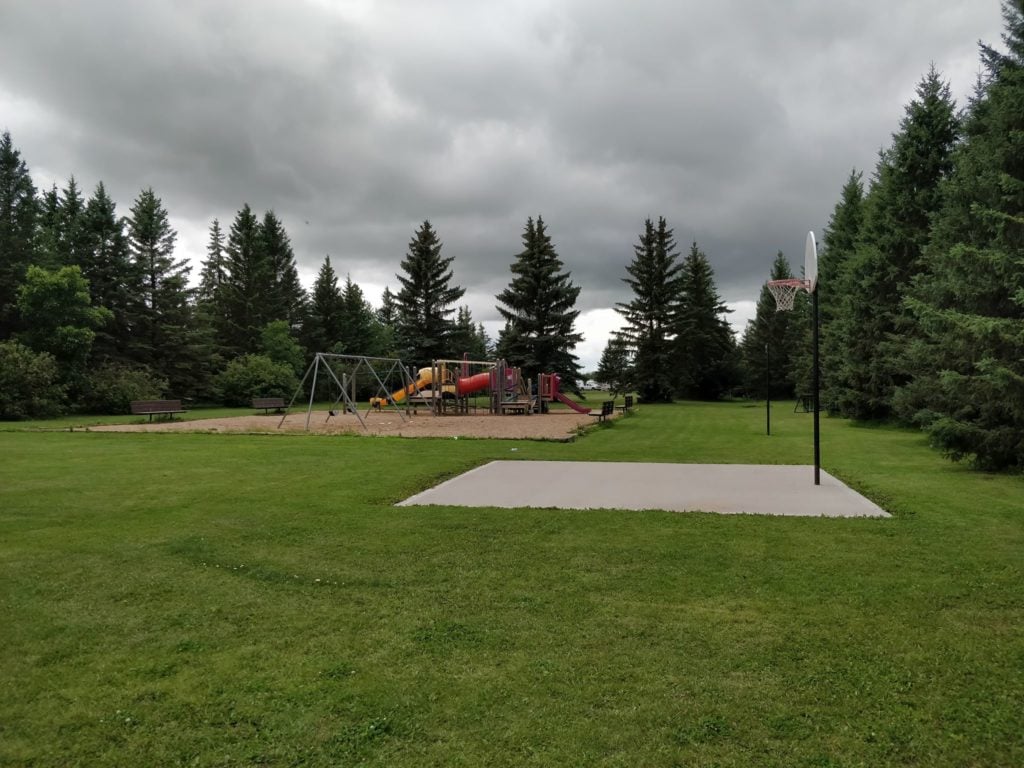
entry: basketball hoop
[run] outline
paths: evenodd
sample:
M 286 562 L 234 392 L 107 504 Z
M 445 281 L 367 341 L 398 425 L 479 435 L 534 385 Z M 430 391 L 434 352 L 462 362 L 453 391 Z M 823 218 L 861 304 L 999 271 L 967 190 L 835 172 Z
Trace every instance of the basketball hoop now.
M 787 279 L 768 281 L 767 286 L 776 302 L 776 311 L 791 311 L 794 307 L 795 297 L 798 291 L 804 290 L 810 293 L 812 289 L 809 281 L 801 279 L 792 279 Z

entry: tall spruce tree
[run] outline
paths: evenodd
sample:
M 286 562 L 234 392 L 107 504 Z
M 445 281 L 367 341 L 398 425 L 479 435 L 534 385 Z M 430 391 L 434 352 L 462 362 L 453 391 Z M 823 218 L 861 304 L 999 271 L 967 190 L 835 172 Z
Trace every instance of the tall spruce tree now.
M 396 297 L 398 309 L 397 333 L 403 359 L 424 363 L 436 359 L 453 357 L 452 341 L 455 325 L 452 316 L 456 312 L 455 304 L 466 293 L 462 287 L 451 285 L 453 274 L 451 266 L 454 257 L 441 257 L 442 245 L 429 221 L 424 221 L 409 244 L 407 254 L 400 266 L 404 273 L 396 275 L 402 285 Z
M 725 394 L 736 381 L 735 338 L 725 315 L 730 312 L 718 294 L 711 265 L 707 257 L 694 242 L 683 262 L 680 274 L 680 306 L 676 318 L 676 370 L 680 371 L 678 390 L 680 395 L 686 398 L 713 400 Z
M 373 356 L 382 356 L 382 328 L 372 307 L 366 299 L 361 287 L 353 281 L 349 274 L 341 291 L 341 346 L 339 350 L 346 354 Z
M 558 373 L 565 388 L 578 392 L 581 372 L 578 360 L 572 351 L 583 338 L 574 328 L 579 312 L 574 306 L 581 289 L 573 284 L 548 235 L 542 218 L 538 216 L 536 221 L 528 219 L 522 238 L 524 247 L 511 266 L 513 277 L 508 287 L 497 296 L 499 313 L 507 321 L 498 343 L 498 355 L 521 368 L 530 381 L 539 373 Z
M 840 199 L 834 209 L 823 235 L 821 257 L 819 261 L 818 286 L 820 329 L 821 402 L 832 411 L 839 399 L 841 382 L 840 375 L 845 363 L 842 338 L 844 295 L 852 288 L 847 285 L 848 264 L 855 252 L 863 220 L 864 193 L 861 173 L 853 169 L 842 189 Z M 805 327 L 807 336 L 804 346 L 809 349 L 811 329 L 808 323 Z M 802 391 L 810 391 L 809 385 L 803 385 Z
M 948 88 L 933 67 L 918 86 L 916 97 L 909 105 L 890 149 L 882 153 L 871 189 L 865 201 L 863 223 L 854 256 L 847 261 L 841 318 L 837 325 L 842 341 L 842 363 L 836 388 L 839 411 L 854 418 L 886 418 L 892 414 L 892 397 L 896 386 L 907 382 L 900 358 L 904 349 L 898 333 L 905 332 L 903 299 L 911 279 L 920 270 L 921 253 L 929 239 L 930 218 L 939 206 L 939 185 L 949 172 L 958 129 L 954 104 Z
M 131 300 L 139 288 L 140 275 L 130 260 L 123 219 L 117 216 L 115 203 L 108 194 L 103 183 L 99 182 L 81 217 L 79 231 L 74 233 L 77 238 L 80 234 L 82 251 L 77 256 L 82 275 L 86 279 L 94 306 L 107 308 L 112 313 L 110 321 L 96 331 L 93 354 L 97 362 L 130 362 L 131 318 Z
M 333 351 L 342 340 L 345 332 L 343 302 L 336 274 L 331 264 L 330 257 L 326 255 L 312 288 L 308 315 L 304 330 L 306 347 L 312 353 Z
M 306 299 L 298 274 L 294 253 L 287 233 L 283 224 L 272 211 L 267 211 L 264 216 L 261 227 L 262 248 L 270 275 L 270 283 L 267 287 L 267 301 L 266 316 L 271 320 L 286 320 L 291 328 L 296 329 L 301 325 Z
M 8 338 L 15 329 L 18 315 L 16 309 L 18 288 L 24 280 L 28 265 L 33 262 L 38 205 L 36 198 L 36 191 L 27 167 L 18 150 L 14 148 L 10 133 L 5 131 L 0 136 L 0 340 Z
M 225 277 L 218 293 L 218 299 L 225 322 L 221 340 L 232 355 L 258 352 L 261 332 L 267 322 L 276 318 L 270 317 L 268 295 L 272 285 L 273 271 L 266 256 L 260 223 L 246 202 L 233 221 L 225 250 Z
M 226 280 L 225 253 L 225 239 L 218 219 L 214 218 L 211 224 L 207 250 L 207 256 L 202 265 L 197 297 L 199 304 L 215 302 L 220 287 Z
M 741 375 L 744 390 L 749 397 L 763 398 L 768 393 L 772 399 L 790 398 L 794 395 L 795 386 L 790 374 L 793 367 L 793 356 L 798 353 L 798 346 L 793 342 L 802 336 L 803 325 L 799 323 L 800 317 L 792 312 L 779 312 L 766 284 L 762 289 L 757 302 L 755 316 L 746 326 L 740 345 Z M 788 260 L 780 250 L 776 256 L 769 274 L 769 280 L 789 279 L 793 277 Z
M 195 324 L 203 371 L 202 379 L 208 381 L 216 374 L 223 370 L 228 358 L 232 355 L 225 345 L 228 323 L 220 291 L 227 278 L 225 250 L 225 237 L 217 218 L 211 222 L 206 258 L 202 262 L 199 285 L 195 293 Z M 199 397 L 208 398 L 217 394 L 212 391 L 203 390 Z
M 983 469 L 1024 469 L 1024 288 L 1024 146 L 1018 137 L 1024 134 L 1024 0 L 1003 3 L 1006 54 L 981 46 L 986 78 L 984 87 L 971 104 L 965 127 L 965 140 L 955 154 L 954 170 L 947 184 L 921 271 L 906 299 L 919 331 L 907 354 L 916 378 L 901 388 L 896 403 L 902 415 L 911 416 L 926 428 L 933 442 L 953 459 L 968 459 Z
M 659 217 L 657 229 L 650 219 L 645 220 L 645 228 L 634 248 L 634 259 L 625 269 L 630 276 L 623 279 L 635 294 L 629 302 L 616 304 L 616 309 L 625 319 L 626 325 L 620 335 L 632 354 L 632 371 L 641 400 L 652 402 L 670 402 L 677 390 L 678 376 L 673 338 L 681 291 L 681 268 L 672 231 L 663 217 Z
M 381 305 L 377 312 L 378 320 L 384 325 L 390 327 L 394 327 L 397 321 L 398 313 L 395 297 L 388 286 L 385 286 L 381 299 Z
M 192 396 L 201 389 L 204 382 L 196 379 L 199 353 L 191 300 L 192 292 L 188 286 L 191 269 L 186 259 L 176 259 L 174 252 L 177 234 L 170 225 L 168 213 L 152 189 L 142 190 L 134 202 L 127 220 L 127 234 L 132 271 L 139 276 L 138 289 L 134 294 L 130 305 L 132 334 L 131 339 L 131 355 L 134 360 L 147 366 L 169 383 L 170 390 L 182 396 Z
M 37 265 L 49 269 L 55 269 L 65 264 L 61 255 L 61 204 L 60 193 L 55 182 L 48 191 L 43 193 L 39 206 L 38 225 L 36 234 L 35 261 Z
M 91 247 L 89 230 L 86 226 L 86 203 L 73 175 L 62 191 L 60 203 L 58 263 L 62 265 L 84 265 Z

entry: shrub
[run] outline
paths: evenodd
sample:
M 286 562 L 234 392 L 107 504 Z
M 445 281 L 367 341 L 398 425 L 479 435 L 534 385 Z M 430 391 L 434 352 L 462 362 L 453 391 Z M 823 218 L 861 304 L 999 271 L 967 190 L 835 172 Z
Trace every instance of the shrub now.
M 294 394 L 298 384 L 298 380 L 289 365 L 275 362 L 269 358 L 262 355 L 245 355 L 231 361 L 226 368 L 216 379 L 216 385 L 221 401 L 227 406 L 248 406 L 253 397 L 282 397 L 288 399 Z
M 15 420 L 30 417 L 46 417 L 61 413 L 65 392 L 59 382 L 58 368 L 53 356 L 45 352 L 36 353 L 22 344 L 12 341 L 0 342 L 0 420 Z
M 156 376 L 145 368 L 134 368 L 121 364 L 111 363 L 100 367 L 88 375 L 83 398 L 83 406 L 88 412 L 105 414 L 128 413 L 131 400 L 155 399 L 160 398 L 168 386 L 167 381 Z

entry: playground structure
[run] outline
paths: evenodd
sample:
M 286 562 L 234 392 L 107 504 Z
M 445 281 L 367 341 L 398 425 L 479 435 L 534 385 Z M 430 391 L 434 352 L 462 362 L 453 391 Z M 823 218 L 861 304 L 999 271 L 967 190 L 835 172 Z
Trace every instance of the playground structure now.
M 526 379 L 519 368 L 507 365 L 505 361 L 436 360 L 429 366 L 415 371 L 397 359 L 326 353 L 316 353 L 281 417 L 279 429 L 308 383 L 308 394 L 305 427 L 308 431 L 318 393 L 330 392 L 331 403 L 327 413 L 328 420 L 337 415 L 339 410 L 354 414 L 363 430 L 367 430 L 365 419 L 371 412 L 387 409 L 405 421 L 422 406 L 435 416 L 449 414 L 466 415 L 484 413 L 495 415 L 546 413 L 550 402 L 558 401 L 580 414 L 590 414 L 590 409 L 579 405 L 561 393 L 558 374 L 540 374 L 535 383 Z M 369 405 L 364 414 L 360 412 L 358 404 L 369 393 Z
M 414 410 L 419 406 L 428 407 L 434 415 L 478 413 L 485 409 L 487 413 L 495 415 L 527 414 L 548 412 L 548 403 L 555 401 L 563 403 L 578 413 L 588 414 L 591 410 L 578 405 L 559 391 L 560 379 L 557 374 L 539 374 L 535 387 L 523 376 L 520 368 L 510 366 L 503 360 L 490 361 L 452 360 L 439 359 L 432 362 L 431 366 L 419 369 L 414 377 L 409 375 L 410 382 L 390 394 L 389 398 L 379 397 L 370 398 L 371 407 L 379 410 L 388 402 L 404 402 Z M 486 392 L 486 404 L 481 404 L 479 397 Z

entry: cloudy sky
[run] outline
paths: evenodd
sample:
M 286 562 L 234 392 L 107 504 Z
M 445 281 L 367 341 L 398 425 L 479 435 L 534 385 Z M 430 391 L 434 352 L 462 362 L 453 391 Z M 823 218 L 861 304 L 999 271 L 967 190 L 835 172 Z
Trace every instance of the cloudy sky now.
M 327 253 L 340 274 L 350 273 L 375 303 L 385 284 L 392 285 L 413 230 L 426 218 L 437 227 L 475 317 L 497 330 L 493 296 L 505 286 L 527 216 L 542 215 L 581 293 L 582 363 L 593 368 L 617 317 L 610 306 L 629 297 L 621 280 L 645 218 L 665 215 L 684 251 L 695 239 L 712 261 L 719 289 L 741 328 L 778 249 L 800 264 L 806 230 L 822 230 L 851 167 L 870 171 L 930 62 L 949 80 L 959 103 L 969 92 L 978 71 L 977 41 L 1000 42 L 999 0 L 777 0 L 567 0 L 558 3 L 533 0 L 314 0 L 283 2 L 0 0 L 0 129 L 8 129 L 41 188 L 74 175 L 87 193 L 102 179 L 124 213 L 140 189 L 151 186 L 163 200 L 179 233 L 179 254 L 200 262 L 212 218 L 228 225 L 244 201 L 259 211 L 274 209 L 287 225 L 307 287 Z

